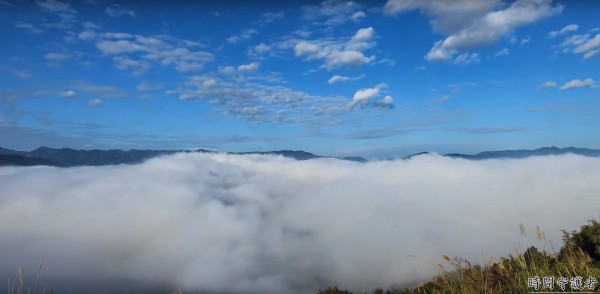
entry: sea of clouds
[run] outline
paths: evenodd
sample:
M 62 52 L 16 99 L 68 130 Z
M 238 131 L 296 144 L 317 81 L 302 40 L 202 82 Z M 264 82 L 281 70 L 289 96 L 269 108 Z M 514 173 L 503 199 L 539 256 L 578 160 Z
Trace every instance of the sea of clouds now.
M 205 293 L 314 293 L 317 289 L 333 286 L 365 292 L 375 287 L 412 286 L 438 273 L 442 255 L 465 257 L 478 265 L 482 250 L 486 264 L 490 256 L 499 257 L 514 253 L 517 246 L 543 245 L 535 237 L 535 226 L 540 225 L 557 251 L 561 247 L 561 229 L 574 230 L 600 215 L 600 159 L 570 155 L 508 160 L 473 161 L 428 155 L 405 160 L 371 162 L 365 164 L 333 159 L 300 161 L 276 156 L 209 154 L 178 154 L 152 159 L 136 165 L 64 168 L 42 167 L 0 167 L 0 281 L 17 277 L 17 265 L 25 265 L 26 278 L 31 278 L 41 257 L 45 255 L 44 284 L 58 292 L 101 293 L 130 291 L 169 293 L 177 288 Z M 518 228 L 522 222 L 528 230 L 528 237 L 522 237 Z

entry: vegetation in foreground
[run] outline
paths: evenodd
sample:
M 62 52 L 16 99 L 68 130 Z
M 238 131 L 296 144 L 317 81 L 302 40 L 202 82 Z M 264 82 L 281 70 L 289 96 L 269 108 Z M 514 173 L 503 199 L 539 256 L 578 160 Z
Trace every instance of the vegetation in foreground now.
M 374 289 L 369 293 L 376 294 L 427 293 L 529 293 L 541 292 L 600 293 L 600 286 L 598 282 L 600 278 L 600 222 L 592 220 L 577 231 L 567 232 L 563 230 L 563 238 L 564 244 L 558 253 L 552 253 L 544 248 L 540 250 L 532 245 L 523 252 L 516 248 L 515 256 L 511 255 L 495 263 L 492 259 L 484 266 L 482 254 L 480 264 L 474 265 L 469 261 L 458 257 L 451 258 L 447 256 L 442 256 L 443 264 L 437 264 L 441 272 L 430 281 L 414 289 L 393 289 L 385 290 L 381 288 Z M 334 287 L 318 291 L 318 294 L 349 294 L 353 292 Z M 537 238 L 546 244 L 545 233 L 538 227 L 536 232 Z M 520 225 L 521 234 L 526 237 L 525 227 Z

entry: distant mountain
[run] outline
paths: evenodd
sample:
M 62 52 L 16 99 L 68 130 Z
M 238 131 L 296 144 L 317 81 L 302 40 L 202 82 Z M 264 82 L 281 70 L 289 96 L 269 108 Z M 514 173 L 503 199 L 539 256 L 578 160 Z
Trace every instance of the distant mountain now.
M 600 150 L 595 149 L 579 148 L 572 147 L 560 148 L 552 146 L 553 147 L 545 147 L 533 150 L 515 150 L 493 151 L 486 151 L 474 155 L 470 155 L 455 153 L 446 154 L 445 156 L 456 158 L 461 158 L 475 160 L 510 158 L 523 158 L 535 156 L 560 155 L 567 154 L 574 154 L 593 157 L 600 157 Z
M 154 157 L 182 152 L 196 152 L 209 153 L 214 151 L 201 149 L 195 150 L 140 150 L 132 149 L 127 151 L 118 149 L 112 150 L 79 150 L 67 148 L 56 149 L 47 147 L 41 147 L 29 152 L 23 151 L 17 151 L 0 147 L 0 166 L 25 166 L 44 165 L 60 167 L 81 166 L 92 166 L 126 164 L 132 164 L 139 163 Z M 498 159 L 505 158 L 524 158 L 534 156 L 573 154 L 594 157 L 600 157 L 600 150 L 583 148 L 568 147 L 564 148 L 552 147 L 545 147 L 535 150 L 520 150 L 486 151 L 474 155 L 455 153 L 444 154 L 444 156 L 455 158 L 462 158 L 472 160 Z M 321 158 L 329 158 L 304 151 L 281 150 L 264 152 L 259 151 L 251 152 L 237 152 L 229 154 L 244 155 L 248 154 L 271 155 L 278 155 L 299 160 L 307 160 Z M 369 161 L 361 157 L 333 157 L 339 159 L 363 163 Z M 407 160 L 422 155 L 430 154 L 428 152 L 421 152 L 401 158 Z
M 118 149 L 112 150 L 79 150 L 68 148 L 64 148 L 58 149 L 46 147 L 41 147 L 29 152 L 6 149 L 0 147 L 0 166 L 22 166 L 45 165 L 61 167 L 78 166 L 95 166 L 106 165 L 129 164 L 139 163 L 154 157 L 182 152 L 197 152 L 208 153 L 212 151 L 201 149 L 191 151 L 187 150 L 140 150 L 132 149 L 127 151 Z M 230 154 L 238 154 L 242 155 L 247 154 L 278 155 L 299 160 L 306 160 L 325 157 L 303 151 L 281 150 L 280 151 L 258 152 L 239 152 Z M 361 157 L 345 157 L 340 159 L 359 162 L 366 162 L 367 160 Z
M 43 165 L 56 166 L 60 166 L 59 164 L 52 162 L 42 158 L 26 156 L 14 154 L 0 154 L 0 166 L 30 166 Z

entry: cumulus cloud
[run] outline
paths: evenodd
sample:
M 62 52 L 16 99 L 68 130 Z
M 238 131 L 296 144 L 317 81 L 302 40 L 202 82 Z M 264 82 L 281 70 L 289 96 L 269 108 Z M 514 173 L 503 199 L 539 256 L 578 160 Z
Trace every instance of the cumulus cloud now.
M 561 35 L 578 30 L 578 25 L 574 24 L 570 24 L 557 31 L 552 31 L 548 34 L 548 38 L 554 38 L 560 35 Z
M 600 169 L 600 159 L 568 155 L 511 160 L 470 161 L 427 155 L 404 161 L 375 162 L 364 164 L 335 160 L 295 161 L 279 157 L 194 154 L 179 154 L 150 160 L 140 165 L 69 168 L 65 169 L 45 167 L 0 168 L 0 250 L 4 253 L 0 271 L 3 277 L 14 276 L 16 264 L 33 270 L 43 254 L 46 258 L 45 268 L 46 284 L 58 293 L 84 292 L 88 289 L 108 290 L 115 279 L 138 281 L 138 285 L 166 285 L 176 289 L 214 293 L 310 293 L 324 287 L 337 285 L 359 292 L 379 286 L 388 287 L 414 284 L 440 272 L 436 266 L 442 254 L 478 261 L 480 253 L 497 258 L 513 253 L 515 246 L 539 245 L 536 240 L 521 239 L 518 227 L 521 222 L 530 231 L 538 224 L 545 230 L 547 239 L 557 247 L 561 244 L 561 229 L 573 230 L 597 215 Z
M 446 1 L 389 0 L 386 5 L 386 13 L 395 14 L 417 9 L 433 18 L 434 30 L 441 31 L 448 35 L 444 40 L 437 41 L 425 58 L 429 61 L 447 61 L 452 59 L 461 52 L 476 48 L 494 45 L 503 38 L 509 35 L 518 28 L 535 22 L 539 20 L 562 12 L 563 6 L 552 6 L 552 0 L 518 0 L 506 7 L 502 5 L 500 9 L 492 10 L 499 6 L 499 1 L 481 1 L 465 0 L 448 2 Z
M 566 83 L 558 89 L 561 90 L 565 90 L 577 88 L 588 87 L 595 87 L 596 85 L 592 78 L 588 78 L 583 80 L 575 79 L 574 79 Z
M 253 62 L 249 64 L 245 64 L 238 66 L 237 71 L 240 73 L 252 73 L 258 71 L 260 67 L 260 63 L 256 62 Z
M 375 42 L 373 40 L 375 36 L 375 30 L 371 27 L 359 29 L 350 39 L 340 40 L 321 39 L 311 40 L 305 40 L 297 41 L 293 47 L 295 56 L 304 57 L 308 60 L 324 59 L 325 63 L 322 67 L 330 70 L 342 67 L 359 67 L 366 64 L 372 63 L 376 58 L 374 55 L 368 56 L 364 54 L 364 51 L 375 46 Z
M 394 100 L 392 96 L 387 95 L 382 99 L 374 103 L 374 106 L 379 107 L 389 108 L 393 108 L 394 106 Z
M 387 84 L 381 83 L 372 88 L 368 88 L 364 89 L 358 91 L 354 94 L 352 102 L 350 103 L 350 107 L 355 107 L 359 105 L 364 108 L 371 103 L 374 99 L 380 95 L 381 90 L 387 88 Z
M 328 81 L 328 84 L 333 84 L 340 83 L 344 82 L 357 80 L 361 79 L 366 76 L 364 74 L 360 74 L 362 75 L 351 77 L 352 76 L 347 76 L 335 75 L 331 77 Z

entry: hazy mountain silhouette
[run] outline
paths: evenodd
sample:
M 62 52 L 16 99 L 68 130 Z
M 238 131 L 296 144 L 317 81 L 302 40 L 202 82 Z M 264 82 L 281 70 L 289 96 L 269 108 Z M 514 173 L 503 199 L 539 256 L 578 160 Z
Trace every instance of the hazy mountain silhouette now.
M 61 167 L 78 166 L 95 166 L 106 165 L 129 164 L 139 163 L 154 157 L 182 152 L 198 152 L 207 153 L 212 151 L 203 149 L 191 150 L 136 150 L 138 149 L 124 150 L 117 149 L 109 150 L 79 150 L 68 148 L 64 148 L 58 149 L 46 147 L 40 147 L 30 152 L 13 150 L 0 147 L 0 165 L 24 166 L 41 165 L 45 165 Z M 318 158 L 328 158 L 323 156 L 317 155 L 304 151 L 282 150 L 278 151 L 258 152 L 243 152 L 229 153 L 242 155 L 247 154 L 278 155 L 299 160 L 306 160 Z M 344 157 L 338 159 L 360 162 L 366 162 L 367 160 L 361 157 Z

